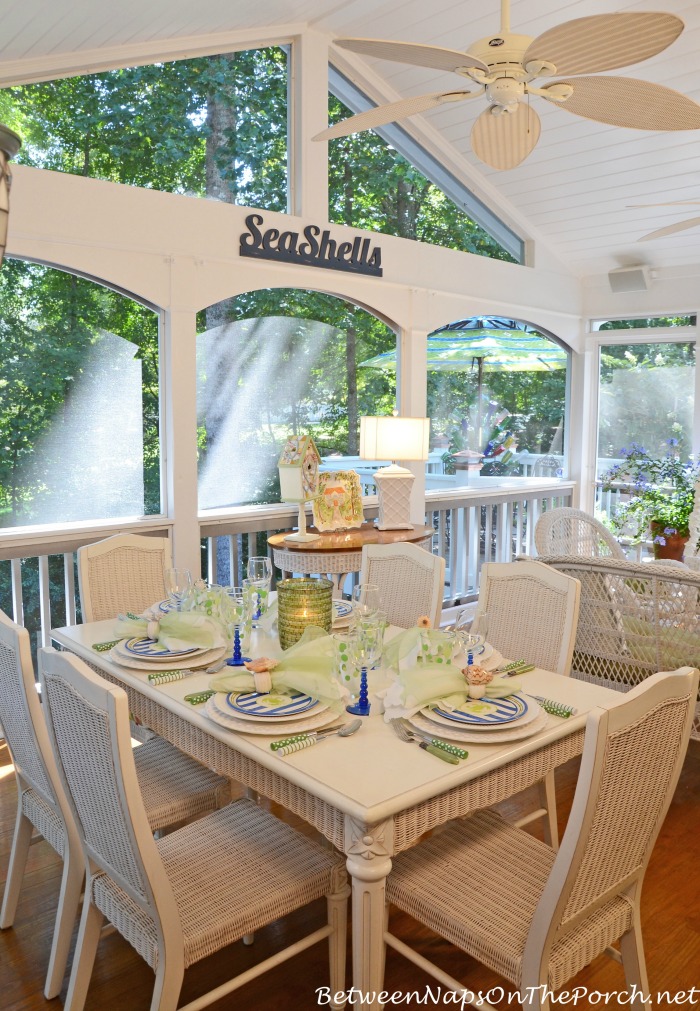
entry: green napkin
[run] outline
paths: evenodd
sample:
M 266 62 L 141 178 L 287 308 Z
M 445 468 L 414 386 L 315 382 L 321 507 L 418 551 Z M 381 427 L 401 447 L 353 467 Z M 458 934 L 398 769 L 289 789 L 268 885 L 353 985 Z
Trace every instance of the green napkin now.
M 221 648 L 227 645 L 219 623 L 214 619 L 198 613 L 170 611 L 156 618 L 149 618 L 130 614 L 120 615 L 115 626 L 115 633 L 119 638 L 146 637 L 153 638 L 164 651 L 173 651 L 197 647 L 206 649 Z
M 322 628 L 310 626 L 305 631 L 299 642 L 285 651 L 277 666 L 270 672 L 273 692 L 300 691 L 313 697 L 338 712 L 342 712 L 349 699 L 349 691 L 335 678 L 335 642 Z M 219 692 L 255 691 L 254 673 L 239 668 L 235 673 L 223 674 L 212 680 L 211 687 Z
M 395 671 L 395 677 L 388 689 L 379 694 L 383 697 L 385 721 L 412 715 L 426 706 L 434 706 L 439 702 L 454 708 L 460 708 L 467 701 L 468 689 L 464 676 L 458 666 L 419 664 L 414 660 L 420 640 L 420 629 L 414 628 L 396 636 L 387 646 L 384 652 L 384 664 Z M 517 693 L 522 687 L 517 678 L 495 677 L 486 687 L 484 698 L 498 698 Z

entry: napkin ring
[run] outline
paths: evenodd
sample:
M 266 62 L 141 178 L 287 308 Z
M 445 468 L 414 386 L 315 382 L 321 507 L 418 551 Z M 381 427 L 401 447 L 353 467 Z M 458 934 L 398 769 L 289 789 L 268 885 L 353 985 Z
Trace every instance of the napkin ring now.
M 255 691 L 262 694 L 267 694 L 271 692 L 272 688 L 272 677 L 270 671 L 263 671 L 259 672 L 255 671 L 253 673 Z
M 160 619 L 150 619 L 147 623 L 146 633 L 148 638 L 155 641 L 158 639 L 160 626 Z

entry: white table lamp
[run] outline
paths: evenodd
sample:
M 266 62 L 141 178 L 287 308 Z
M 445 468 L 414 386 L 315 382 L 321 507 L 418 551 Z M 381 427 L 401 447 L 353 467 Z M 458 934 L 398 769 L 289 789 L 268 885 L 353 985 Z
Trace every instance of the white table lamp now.
M 383 530 L 392 529 L 410 529 L 414 526 L 410 521 L 410 496 L 415 476 L 410 470 L 397 464 L 396 460 L 427 460 L 429 451 L 430 418 L 387 416 L 373 417 L 361 417 L 360 422 L 360 458 L 371 460 L 392 460 L 391 465 L 379 469 L 374 475 L 378 493 L 379 509 L 378 528 Z
M 310 435 L 291 436 L 287 441 L 278 462 L 280 482 L 281 501 L 299 503 L 298 532 L 287 536 L 284 540 L 296 542 L 310 542 L 318 539 L 320 535 L 307 532 L 306 525 L 305 503 L 314 499 L 319 494 L 319 466 L 321 459 L 313 439 Z

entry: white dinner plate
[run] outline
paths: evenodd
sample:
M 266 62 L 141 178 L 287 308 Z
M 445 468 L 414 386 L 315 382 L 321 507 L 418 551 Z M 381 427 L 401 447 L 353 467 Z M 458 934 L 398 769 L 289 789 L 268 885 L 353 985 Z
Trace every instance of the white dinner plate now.
M 265 735 L 280 738 L 299 733 L 309 732 L 329 725 L 337 720 L 337 714 L 327 709 L 320 713 L 310 713 L 304 718 L 282 723 L 278 720 L 270 721 L 246 719 L 237 719 L 233 714 L 233 710 L 224 711 L 218 699 L 223 693 L 217 693 L 209 698 L 205 704 L 203 711 L 207 717 L 222 727 L 242 733 L 258 735 Z
M 214 664 L 226 654 L 227 650 L 221 648 L 206 650 L 196 654 L 188 654 L 181 657 L 165 658 L 159 661 L 146 660 L 118 652 L 117 647 L 113 647 L 108 656 L 112 661 L 121 666 L 131 669 L 153 672 L 186 668 L 196 669 Z
M 463 742 L 475 744 L 489 744 L 504 743 L 525 738 L 534 735 L 547 727 L 549 723 L 549 716 L 538 706 L 537 718 L 524 724 L 520 723 L 506 725 L 498 729 L 484 729 L 466 728 L 454 723 L 449 726 L 441 725 L 438 733 L 435 722 L 426 719 L 420 712 L 409 718 L 409 722 L 418 729 L 425 733 L 457 742 Z

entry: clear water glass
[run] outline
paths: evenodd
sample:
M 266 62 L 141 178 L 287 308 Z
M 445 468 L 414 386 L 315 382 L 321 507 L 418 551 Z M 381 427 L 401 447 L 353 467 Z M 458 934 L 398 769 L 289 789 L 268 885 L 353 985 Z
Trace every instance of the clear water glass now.
M 353 610 L 355 614 L 362 615 L 370 615 L 379 611 L 382 605 L 380 590 L 377 585 L 366 583 L 359 583 L 353 589 L 352 596 Z
M 164 570 L 164 584 L 167 595 L 172 608 L 179 611 L 183 609 L 183 604 L 191 592 L 192 588 L 192 578 L 190 570 L 181 568 L 168 568 Z
M 253 602 L 252 620 L 256 626 L 268 610 L 272 576 L 272 562 L 267 556 L 250 556 L 247 565 L 247 579 L 242 580 L 244 587 Z

